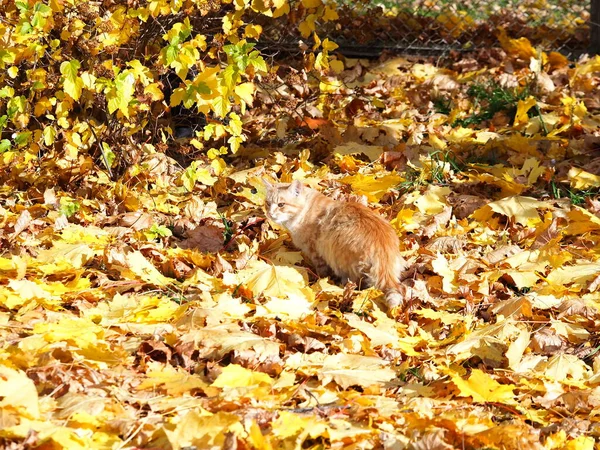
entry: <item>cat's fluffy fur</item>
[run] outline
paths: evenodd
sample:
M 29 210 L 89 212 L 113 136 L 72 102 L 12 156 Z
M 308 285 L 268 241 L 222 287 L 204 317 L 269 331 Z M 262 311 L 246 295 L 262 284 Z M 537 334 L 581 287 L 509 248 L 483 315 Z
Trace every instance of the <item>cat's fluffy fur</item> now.
M 284 183 L 272 184 L 263 179 L 266 189 L 266 213 L 269 218 L 289 231 L 295 245 L 310 259 L 319 276 L 336 275 L 344 282 L 350 280 L 362 286 L 374 286 L 384 292 L 388 307 L 392 308 L 403 304 L 405 290 L 399 278 L 405 262 L 399 252 L 399 239 L 391 225 L 377 214 L 359 203 L 338 201 L 329 198 L 297 181 L 290 184 Z

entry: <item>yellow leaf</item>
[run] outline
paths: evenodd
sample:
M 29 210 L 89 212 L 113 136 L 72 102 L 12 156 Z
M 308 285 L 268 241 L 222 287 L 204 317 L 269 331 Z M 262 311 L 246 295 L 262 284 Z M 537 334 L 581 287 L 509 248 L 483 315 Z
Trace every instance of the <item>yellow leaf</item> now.
M 580 168 L 572 167 L 568 173 L 568 177 L 570 181 L 572 187 L 579 190 L 586 189 L 592 187 L 600 187 L 600 176 L 589 173 Z
M 435 272 L 442 276 L 443 280 L 443 288 L 444 292 L 451 293 L 456 292 L 457 287 L 454 282 L 455 276 L 455 271 L 449 267 L 449 263 L 444 254 L 438 253 L 436 259 L 432 261 L 432 266 Z
M 579 289 L 584 288 L 587 282 L 592 280 L 600 274 L 600 263 L 584 262 L 576 264 L 558 268 L 550 272 L 546 278 L 549 283 L 562 286 L 572 284 L 574 289 Z
M 149 95 L 150 96 L 152 101 L 159 101 L 163 99 L 164 95 L 158 84 L 159 83 L 152 83 L 144 87 L 144 93 Z
M 180 306 L 166 298 L 158 295 L 124 296 L 117 293 L 113 298 L 107 301 L 99 302 L 96 307 L 89 308 L 84 312 L 84 316 L 103 326 L 111 326 L 123 323 L 163 323 L 168 321 L 177 317 Z
M 526 329 L 521 329 L 517 337 L 509 346 L 506 352 L 506 357 L 508 360 L 508 364 L 511 369 L 517 371 L 518 365 L 521 361 L 525 352 L 528 347 L 531 340 L 530 338 L 530 334 Z
M 339 60 L 335 59 L 329 61 L 330 66 L 333 71 L 337 74 L 341 73 L 344 69 L 344 63 Z M 373 100 L 377 100 L 379 99 L 375 99 Z M 376 101 L 374 101 L 375 105 Z
M 267 436 L 263 435 L 259 425 L 257 424 L 255 420 L 250 420 L 249 423 L 246 423 L 246 427 L 248 434 L 248 441 L 251 445 L 254 448 L 262 450 L 272 450 L 273 448 L 269 441 Z
M 345 155 L 364 154 L 368 157 L 370 161 L 374 161 L 380 157 L 384 150 L 383 146 L 366 145 L 351 141 L 345 144 L 336 146 L 334 150 L 334 154 L 342 156 Z
M 451 189 L 448 187 L 432 185 L 429 185 L 426 192 L 415 199 L 412 203 L 418 208 L 421 213 L 428 215 L 434 215 L 442 212 L 447 205 L 446 199 L 451 193 Z
M 391 380 L 396 377 L 395 371 L 388 367 L 389 362 L 380 358 L 340 353 L 342 354 L 328 355 L 325 359 L 319 376 L 324 385 L 333 380 L 341 387 L 345 389 L 353 385 L 358 385 L 363 387 L 367 387 L 375 385 L 381 385 Z
M 283 410 L 279 412 L 279 416 L 272 424 L 272 432 L 277 438 L 286 439 L 295 436 L 303 432 L 310 434 L 313 438 L 319 436 L 325 433 L 328 428 L 326 423 L 320 418 L 313 416 L 306 416 Z
M 174 280 L 164 276 L 147 260 L 141 252 L 137 251 L 128 252 L 125 258 L 129 268 L 131 271 L 144 281 L 157 286 L 166 286 L 172 284 Z
M 520 127 L 526 125 L 529 121 L 529 117 L 527 113 L 529 110 L 537 104 L 537 100 L 533 96 L 529 96 L 526 100 L 519 100 L 518 102 L 517 109 L 514 122 L 514 127 Z
M 256 372 L 236 364 L 230 364 L 223 368 L 216 380 L 212 383 L 212 387 L 228 388 L 247 387 L 261 385 L 271 386 L 274 382 L 274 380 L 266 374 L 261 372 Z
M 215 414 L 211 414 L 202 410 L 194 410 L 187 413 L 177 424 L 174 430 L 165 429 L 165 433 L 168 439 L 170 444 L 174 450 L 180 450 L 193 447 L 198 449 L 223 448 L 228 434 L 233 432 L 233 435 L 242 437 L 245 433 L 239 418 L 233 414 L 221 411 Z
M 311 290 L 307 286 L 307 278 L 306 274 L 295 267 L 291 266 L 270 265 L 262 261 L 251 261 L 244 269 L 239 271 L 236 278 L 232 275 L 224 276 L 223 280 L 225 284 L 234 285 L 242 284 L 252 291 L 253 295 L 263 295 L 284 298 L 292 296 L 297 296 L 301 297 L 310 295 Z
M 389 191 L 393 188 L 398 186 L 402 180 L 402 177 L 396 174 L 392 174 L 380 176 L 357 174 L 355 175 L 346 177 L 341 179 L 340 181 L 347 184 L 350 184 L 354 192 L 360 195 L 366 195 L 370 201 L 378 201 Z
M 438 150 L 442 150 L 446 149 L 447 145 L 447 143 L 435 134 L 434 133 L 430 133 L 428 139 L 431 146 Z
M 98 252 L 89 247 L 87 244 L 81 243 L 74 243 L 60 242 L 61 241 L 53 243 L 55 244 L 49 249 L 40 251 L 37 256 L 36 260 L 41 263 L 58 263 L 65 262 L 74 268 L 81 268 L 97 254 Z
M 511 320 L 507 319 L 497 324 L 487 325 L 469 334 L 465 334 L 464 341 L 460 342 L 449 347 L 447 351 L 449 355 L 456 355 L 456 360 L 460 362 L 476 356 L 485 361 L 489 361 L 500 365 L 504 358 L 504 353 L 506 349 L 505 344 L 500 338 L 506 335 L 506 339 L 514 337 L 520 331 Z
M 78 101 L 81 95 L 82 89 L 84 84 L 82 79 L 78 75 L 78 71 L 80 67 L 80 62 L 76 60 L 72 60 L 63 62 L 60 66 L 60 71 L 64 78 L 64 90 L 72 99 Z
M 573 205 L 571 210 L 567 214 L 569 221 L 566 231 L 567 234 L 574 235 L 588 233 L 600 229 L 600 217 L 598 217 L 586 210 L 580 207 Z
M 364 321 L 355 314 L 344 314 L 347 320 L 349 325 L 365 334 L 368 338 L 372 347 L 385 346 L 389 346 L 395 349 L 400 349 L 406 356 L 417 356 L 420 354 L 413 349 L 423 340 L 419 337 L 401 337 L 394 325 L 381 320 L 371 323 Z
M 414 76 L 421 81 L 423 81 L 434 76 L 438 72 L 438 68 L 432 64 L 426 63 L 428 64 L 416 64 L 412 65 L 411 71 Z M 395 63 L 395 70 L 398 71 L 398 60 Z M 402 59 L 403 61 L 407 61 L 403 58 Z
M 503 270 L 504 274 L 511 277 L 516 287 L 520 289 L 529 288 L 535 285 L 539 279 L 539 277 L 534 271 L 512 270 Z
M 460 391 L 460 396 L 467 397 L 472 397 L 474 401 L 480 403 L 493 402 L 511 404 L 515 403 L 513 390 L 517 387 L 511 384 L 503 385 L 494 380 L 491 376 L 478 369 L 473 369 L 469 378 L 465 381 L 457 372 L 449 371 L 452 381 Z
M 51 146 L 55 141 L 56 133 L 56 129 L 52 126 L 46 126 L 43 131 L 42 135 L 44 140 L 44 144 L 47 146 Z
M 342 86 L 343 86 L 343 82 L 341 80 L 337 79 L 329 79 L 325 81 L 321 81 L 319 85 L 319 88 L 322 93 L 337 93 Z M 322 56 L 322 53 L 318 54 Z M 322 63 L 325 60 L 321 60 Z M 328 64 L 328 59 L 327 62 Z
M 331 41 L 327 38 L 325 39 L 324 39 L 322 43 L 322 47 L 324 51 L 332 51 L 338 48 L 340 46 L 339 45 L 332 41 Z
M 244 34 L 244 36 L 248 38 L 253 38 L 258 39 L 260 36 L 262 32 L 262 26 L 253 24 L 250 24 L 245 27 Z
M 586 74 L 600 71 L 600 56 L 596 54 L 596 56 L 590 59 L 585 63 L 577 66 L 576 73 L 582 75 Z
M 330 6 L 326 6 L 324 10 L 322 18 L 324 22 L 330 21 L 334 21 L 339 19 L 339 16 L 335 8 Z
M 204 392 L 209 385 L 196 375 L 190 374 L 183 370 L 172 366 L 168 364 L 161 364 L 153 361 L 149 366 L 149 370 L 146 371 L 146 378 L 136 387 L 139 390 L 162 388 L 167 394 L 176 396 L 191 391 L 199 389 Z
M 33 330 L 34 334 L 41 334 L 46 341 L 51 343 L 64 341 L 72 343 L 81 348 L 89 347 L 95 345 L 104 335 L 104 329 L 87 319 L 68 316 L 55 323 L 38 323 L 34 325 Z
M 536 367 L 537 371 L 542 373 L 552 381 L 565 382 L 575 382 L 587 380 L 592 372 L 590 367 L 582 360 L 575 355 L 565 354 L 563 353 L 552 356 L 547 362 Z
M 250 82 L 246 82 L 235 86 L 234 91 L 247 105 L 252 105 L 254 99 L 253 96 L 255 91 L 255 87 L 254 83 Z
M 265 303 L 256 307 L 256 316 L 265 317 L 271 317 L 281 319 L 285 318 L 299 320 L 308 315 L 312 312 L 313 303 L 304 297 L 298 296 L 294 296 L 291 300 L 274 297 L 270 299 Z
M 533 227 L 542 222 L 539 214 L 538 209 L 553 209 L 552 205 L 548 202 L 540 201 L 534 198 L 521 196 L 513 196 L 508 198 L 492 202 L 475 212 L 472 217 L 476 219 L 478 212 L 485 208 L 489 208 L 495 212 L 506 216 L 525 226 Z
M 5 414 L 12 410 L 16 412 L 20 415 L 32 419 L 38 418 L 40 414 L 38 399 L 38 393 L 34 383 L 23 371 L 12 369 L 0 364 L 0 410 Z
M 89 438 L 83 436 L 79 436 L 75 429 L 64 427 L 54 427 L 53 429 L 39 435 L 37 436 L 41 440 L 51 440 L 56 444 L 57 448 L 75 450 L 86 450 L 90 448 Z
M 500 28 L 500 32 L 498 38 L 503 49 L 508 53 L 512 55 L 517 56 L 523 59 L 528 60 L 531 58 L 537 58 L 538 52 L 532 47 L 531 42 L 527 38 L 523 37 L 516 39 L 512 39 L 508 37 L 506 31 L 502 28 Z
M 566 445 L 564 446 L 564 450 L 593 450 L 596 442 L 593 437 L 582 435 L 572 440 L 568 441 Z
M 316 8 L 322 5 L 322 0 L 302 0 L 302 3 L 305 8 Z
M 10 280 L 7 286 L 17 294 L 20 301 L 18 304 L 6 305 L 12 308 L 23 304 L 32 299 L 41 300 L 56 300 L 60 297 L 53 296 L 46 290 L 36 283 L 25 279 L 21 280 Z
M 559 336 L 563 336 L 565 338 L 570 342 L 577 344 L 581 344 L 590 340 L 590 333 L 581 325 L 574 323 L 570 323 L 560 320 L 551 320 L 551 328 L 556 331 Z
M 96 90 L 96 81 L 97 79 L 95 75 L 89 73 L 89 72 L 86 71 L 82 73 L 81 78 L 84 86 L 88 89 L 92 91 Z
M 315 31 L 315 22 L 317 18 L 318 17 L 314 14 L 309 14 L 304 21 L 299 24 L 298 29 L 300 32 L 303 38 L 307 38 L 309 37 L 311 33 Z
M 34 109 L 34 115 L 38 117 L 49 112 L 52 108 L 52 103 L 47 97 L 43 97 L 37 102 L 36 103 Z

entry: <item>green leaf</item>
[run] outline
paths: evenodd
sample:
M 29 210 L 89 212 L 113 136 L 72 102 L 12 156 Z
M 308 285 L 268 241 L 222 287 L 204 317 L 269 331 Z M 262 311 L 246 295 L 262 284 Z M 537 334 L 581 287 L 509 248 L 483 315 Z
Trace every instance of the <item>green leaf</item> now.
M 24 96 L 17 96 L 19 97 L 14 97 L 9 100 L 7 104 L 7 114 L 10 119 L 14 119 L 17 113 L 21 112 L 25 112 L 27 101 Z
M 77 201 L 71 199 L 63 196 L 60 200 L 60 206 L 61 204 L 60 212 L 67 217 L 70 217 L 75 214 L 80 210 L 81 206 Z
M 166 47 L 165 56 L 166 62 L 169 66 L 175 61 L 176 61 L 178 53 L 178 46 L 176 45 L 170 45 Z
M 49 15 L 52 13 L 52 9 L 47 5 L 44 4 L 40 2 L 37 2 L 34 6 L 34 11 L 45 15 Z
M 32 132 L 28 131 L 26 132 L 22 132 L 17 134 L 14 138 L 14 142 L 20 147 L 27 145 L 30 141 L 31 140 Z
M 12 98 L 14 95 L 14 88 L 13 88 L 9 86 L 4 86 L 4 87 L 0 89 L 0 98 Z
M 116 157 L 115 153 L 111 150 L 110 146 L 105 142 L 102 142 L 102 144 L 103 154 L 105 159 L 104 163 L 105 163 L 107 169 L 110 170 L 116 158 Z
M 10 149 L 11 148 L 11 144 L 10 140 L 6 139 L 2 139 L 1 141 L 0 139 L 0 153 L 2 153 Z
M 154 240 L 160 237 L 168 237 L 172 236 L 172 231 L 168 228 L 166 226 L 162 225 L 153 224 L 152 227 L 145 231 L 144 234 L 148 240 Z
M 107 95 L 109 113 L 113 113 L 118 109 L 125 117 L 129 117 L 129 113 L 128 109 L 130 101 L 132 100 L 135 89 L 135 78 L 133 74 L 129 69 L 120 73 L 115 79 L 113 89 L 111 89 Z
M 207 95 L 212 93 L 212 91 L 208 85 L 205 82 L 201 81 L 197 83 L 199 84 L 192 84 L 191 89 L 195 92 L 199 94 L 205 94 Z
M 29 9 L 29 5 L 26 3 L 28 2 L 24 2 L 16 1 L 15 4 L 22 14 L 28 11 Z
M 229 91 L 232 91 L 240 79 L 241 78 L 238 69 L 233 65 L 228 65 L 222 72 L 222 79 L 223 83 Z
M 18 34 L 22 35 L 26 35 L 31 33 L 33 30 L 33 28 L 30 22 L 26 21 L 22 23 L 18 30 Z
M 249 62 L 255 69 L 261 71 L 266 72 L 268 71 L 266 62 L 265 62 L 263 58 L 258 51 L 254 51 L 250 56 Z

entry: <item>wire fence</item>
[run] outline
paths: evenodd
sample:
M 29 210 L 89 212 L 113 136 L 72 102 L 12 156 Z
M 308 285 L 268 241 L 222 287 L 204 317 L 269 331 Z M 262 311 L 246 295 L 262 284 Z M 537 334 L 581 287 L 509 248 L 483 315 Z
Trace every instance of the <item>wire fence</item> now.
M 335 0 L 335 5 L 339 18 L 335 21 L 315 23 L 315 31 L 321 39 L 326 37 L 340 45 L 339 52 L 349 57 L 377 57 L 383 52 L 423 54 L 441 54 L 455 51 L 462 52 L 474 51 L 499 46 L 499 39 L 503 34 L 511 38 L 527 38 L 534 47 L 547 51 L 557 51 L 570 56 L 576 56 L 594 49 L 593 34 L 599 30 L 592 27 L 594 10 L 600 11 L 600 0 L 476 0 L 458 2 L 451 0 L 363 0 L 359 1 Z M 294 14 L 278 22 L 262 18 L 264 29 L 261 39 L 263 49 L 293 53 L 299 51 L 298 41 L 302 39 L 296 26 L 289 26 Z M 302 8 L 302 1 L 293 2 L 298 8 Z

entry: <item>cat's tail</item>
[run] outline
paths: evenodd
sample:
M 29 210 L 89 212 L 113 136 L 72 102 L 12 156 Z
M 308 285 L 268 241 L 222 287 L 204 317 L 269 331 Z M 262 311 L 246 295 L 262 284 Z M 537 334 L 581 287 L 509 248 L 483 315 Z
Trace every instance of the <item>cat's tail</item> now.
M 400 255 L 395 255 L 390 252 L 384 252 L 377 260 L 377 262 L 373 268 L 372 274 L 374 283 L 373 284 L 384 293 L 387 305 L 389 309 L 403 306 L 407 295 L 406 287 L 400 281 L 400 275 L 404 265 L 404 261 Z

